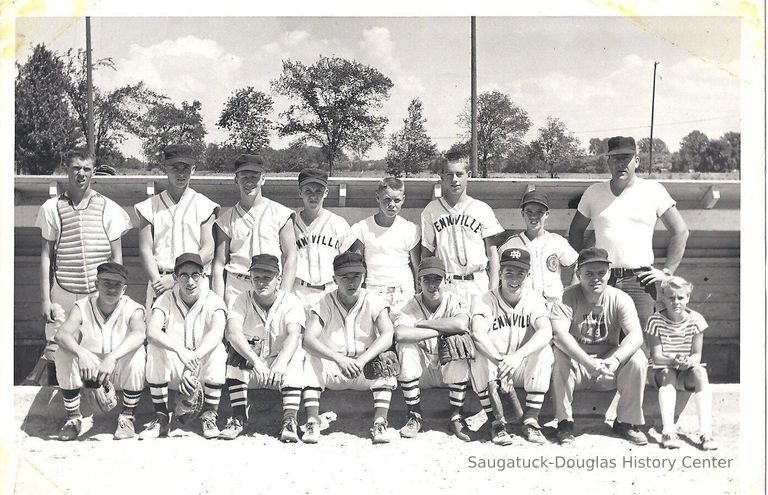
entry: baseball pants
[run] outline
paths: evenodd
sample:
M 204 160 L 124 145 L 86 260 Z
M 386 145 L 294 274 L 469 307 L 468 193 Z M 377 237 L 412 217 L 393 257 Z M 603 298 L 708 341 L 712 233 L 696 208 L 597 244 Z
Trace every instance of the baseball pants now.
M 635 352 L 630 359 L 619 367 L 613 377 L 599 376 L 592 376 L 583 365 L 579 364 L 559 349 L 555 347 L 554 354 L 554 363 L 552 385 L 556 419 L 573 421 L 572 403 L 574 390 L 592 389 L 599 390 L 618 390 L 619 394 L 616 419 L 621 422 L 636 425 L 644 425 L 644 419 L 642 407 L 646 376 L 647 364 L 647 359 L 640 348 Z
M 466 383 L 469 378 L 469 364 L 467 360 L 460 360 L 452 361 L 444 365 L 440 365 L 438 355 L 429 353 L 417 343 L 409 343 L 405 344 L 397 343 L 396 347 L 400 364 L 400 373 L 397 379 L 402 382 L 408 382 L 419 379 L 419 388 L 425 388 L 444 387 L 450 384 Z
M 126 355 L 116 361 L 116 366 L 110 382 L 119 390 L 140 391 L 144 389 L 145 381 L 146 352 L 142 345 L 134 352 Z M 77 356 L 73 353 L 60 347 L 55 354 L 56 373 L 57 379 L 61 388 L 67 390 L 79 389 L 83 386 Z M 94 353 L 100 360 L 108 354 Z
M 412 282 L 408 284 L 394 287 L 368 284 L 366 285 L 366 289 L 377 294 L 385 300 L 389 305 L 391 310 L 398 310 L 413 297 L 415 293 Z
M 306 383 L 304 376 L 304 360 L 306 354 L 300 343 L 288 365 L 283 380 L 282 387 L 299 388 L 303 388 Z M 252 389 L 260 389 L 267 388 L 265 383 L 261 380 L 249 370 L 230 365 L 226 365 L 226 379 L 234 379 L 247 384 L 247 388 Z M 265 359 L 266 364 L 271 367 L 277 356 L 270 356 Z
M 334 362 L 311 355 L 307 355 L 305 362 L 305 376 L 307 380 L 307 386 L 319 388 L 323 390 L 327 389 L 332 390 L 362 390 L 385 389 L 394 390 L 397 385 L 396 377 L 383 377 L 372 380 L 366 379 L 362 373 L 354 378 L 348 378 L 344 376 L 337 364 Z
M 530 355 L 523 359 L 521 365 L 500 379 L 498 377 L 498 366 L 484 355 L 478 352 L 474 360 L 470 360 L 470 371 L 473 389 L 478 393 L 485 391 L 488 387 L 488 383 L 499 379 L 502 391 L 509 392 L 516 387 L 523 387 L 525 391 L 544 394 L 549 390 L 554 361 L 554 356 L 551 346 L 547 345 L 536 353 Z
M 176 353 L 151 343 L 147 347 L 146 372 L 146 380 L 151 384 L 157 384 L 168 383 L 171 389 L 178 390 L 178 385 L 184 369 L 184 365 Z M 223 385 L 225 381 L 227 353 L 223 343 L 219 343 L 200 363 L 200 380 L 206 384 L 217 385 Z
M 482 270 L 474 273 L 474 278 L 471 280 L 461 280 L 453 279 L 450 274 L 446 277 L 445 290 L 461 296 L 465 301 L 470 306 L 475 297 L 479 297 L 489 290 L 489 280 L 486 271 Z

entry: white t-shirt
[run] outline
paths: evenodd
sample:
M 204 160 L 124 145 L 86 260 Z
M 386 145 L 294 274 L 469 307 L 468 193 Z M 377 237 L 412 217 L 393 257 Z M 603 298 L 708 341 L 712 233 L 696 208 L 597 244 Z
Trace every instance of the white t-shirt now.
M 479 316 L 484 318 L 491 324 L 488 333 L 497 351 L 502 354 L 507 355 L 517 350 L 524 340 L 527 332 L 534 329 L 533 324 L 539 318 L 548 317 L 549 313 L 546 307 L 546 302 L 542 296 L 532 290 L 523 288 L 523 293 L 515 306 L 509 305 L 503 298 L 498 287 L 473 300 L 471 313 L 473 318 Z
M 484 239 L 502 232 L 503 228 L 497 220 L 493 211 L 486 203 L 467 196 L 452 208 L 442 197 L 432 201 L 425 207 L 421 215 L 422 245 L 444 261 L 448 274 L 466 275 L 486 269 L 488 261 Z
M 298 297 L 290 293 L 279 290 L 276 298 L 269 310 L 265 311 L 253 300 L 253 291 L 247 291 L 239 294 L 229 308 L 227 320 L 234 320 L 242 322 L 242 331 L 248 341 L 257 338 L 263 341 L 261 354 L 263 358 L 276 357 L 282 349 L 284 342 L 288 335 L 288 325 L 295 323 L 304 329 L 306 317 L 303 304 Z
M 528 239 L 524 232 L 509 237 L 499 248 L 499 256 L 505 250 L 513 248 L 521 248 L 527 250 L 531 256 L 531 265 L 529 273 L 524 282 L 524 287 L 529 287 L 541 294 L 548 299 L 559 299 L 564 289 L 561 279 L 561 266 L 569 266 L 575 264 L 578 258 L 578 254 L 562 236 L 549 232 L 545 232 L 532 240 Z
M 390 227 L 378 226 L 373 215 L 356 223 L 351 227 L 342 247 L 342 251 L 347 250 L 358 239 L 364 244 L 367 269 L 366 282 L 371 285 L 395 287 L 404 286 L 413 287 L 413 277 L 410 265 L 410 251 L 419 244 L 420 236 L 420 231 L 418 226 L 402 217 L 398 216 Z
M 297 250 L 297 262 L 296 277 L 312 285 L 323 285 L 333 282 L 333 258 L 339 254 L 342 243 L 350 228 L 348 222 L 342 217 L 327 210 L 323 209 L 318 216 L 308 226 L 302 219 L 300 213 L 295 214 L 294 228 Z
M 81 209 L 87 207 L 89 199 L 96 195 L 102 196 L 105 201 L 103 216 L 103 225 L 107 236 L 110 241 L 117 240 L 132 227 L 130 218 L 123 208 L 110 199 L 91 189 L 91 193 L 78 205 L 75 205 L 75 209 Z M 42 236 L 45 240 L 58 243 L 61 229 L 61 223 L 57 207 L 57 203 L 60 197 L 54 197 L 45 201 L 38 211 L 35 223 L 35 226 L 40 227 Z
M 620 268 L 635 268 L 651 266 L 654 260 L 652 245 L 654 229 L 657 221 L 668 209 L 676 204 L 663 186 L 658 182 L 635 177 L 634 182 L 623 191 L 617 198 L 610 189 L 610 182 L 602 182 L 591 185 L 584 193 L 578 206 L 578 211 L 593 222 L 596 238 L 596 246 L 607 251 L 613 267 Z

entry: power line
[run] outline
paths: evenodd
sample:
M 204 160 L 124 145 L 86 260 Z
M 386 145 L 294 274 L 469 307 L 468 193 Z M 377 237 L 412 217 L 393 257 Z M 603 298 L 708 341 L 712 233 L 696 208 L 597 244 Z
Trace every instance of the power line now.
M 695 123 L 720 120 L 727 120 L 735 117 L 739 117 L 739 115 L 732 115 L 730 116 L 725 116 L 712 118 L 681 121 L 662 123 L 655 123 L 654 126 L 667 126 L 680 124 Z M 645 128 L 650 128 L 650 125 L 637 125 L 637 126 L 614 128 L 579 131 L 570 131 L 575 134 L 579 134 L 599 132 L 626 130 Z

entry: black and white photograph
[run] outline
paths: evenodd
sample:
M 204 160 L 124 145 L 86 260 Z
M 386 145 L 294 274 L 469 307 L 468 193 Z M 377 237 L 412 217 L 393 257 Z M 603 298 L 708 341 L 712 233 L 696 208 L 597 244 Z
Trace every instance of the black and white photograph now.
M 358 6 L 345 2 L 285 5 L 83 2 L 26 0 L 5 5 L 0 21 L 1 125 L 7 205 L 0 211 L 2 267 L 12 282 L 3 292 L 5 328 L 0 468 L 3 493 L 80 495 L 270 493 L 454 493 L 519 491 L 523 493 L 764 493 L 766 463 L 765 4 L 754 2 L 682 2 L 676 7 L 626 0 L 508 6 L 401 2 Z

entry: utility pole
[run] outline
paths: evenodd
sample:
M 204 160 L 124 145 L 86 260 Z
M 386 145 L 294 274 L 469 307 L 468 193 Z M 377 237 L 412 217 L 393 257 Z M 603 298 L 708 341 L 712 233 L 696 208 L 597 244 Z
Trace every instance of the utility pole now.
M 655 96 L 656 74 L 656 69 L 659 62 L 656 61 L 654 62 L 653 79 L 652 101 L 651 116 L 650 137 L 649 158 L 649 175 L 651 175 L 653 168 L 653 132 L 654 118 Z
M 473 177 L 477 176 L 478 169 L 477 160 L 477 127 L 478 123 L 477 102 L 477 75 L 476 52 L 476 17 L 471 15 L 471 140 L 470 165 Z
M 94 135 L 93 112 L 93 98 L 92 75 L 91 41 L 90 17 L 86 15 L 86 61 L 87 105 L 87 138 L 88 148 L 91 155 L 95 155 L 95 142 Z

